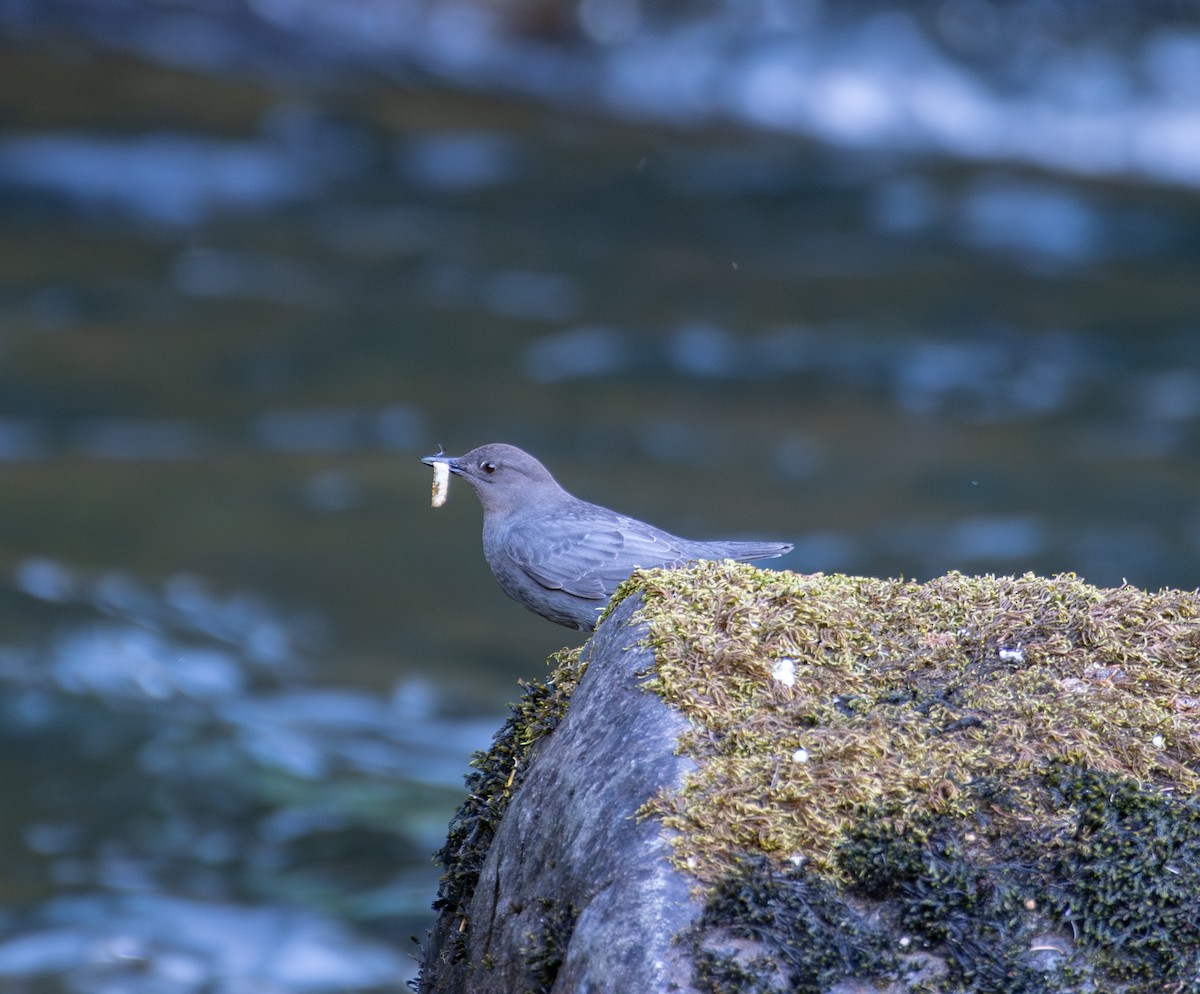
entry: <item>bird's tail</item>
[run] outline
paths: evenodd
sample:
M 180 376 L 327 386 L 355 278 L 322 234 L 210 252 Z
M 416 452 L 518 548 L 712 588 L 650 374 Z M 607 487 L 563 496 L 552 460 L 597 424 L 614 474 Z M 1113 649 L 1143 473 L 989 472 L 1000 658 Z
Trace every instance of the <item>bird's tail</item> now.
M 774 558 L 784 555 L 793 550 L 793 544 L 784 542 L 717 542 L 711 544 L 717 554 L 712 558 L 727 558 L 742 562 L 770 558 Z

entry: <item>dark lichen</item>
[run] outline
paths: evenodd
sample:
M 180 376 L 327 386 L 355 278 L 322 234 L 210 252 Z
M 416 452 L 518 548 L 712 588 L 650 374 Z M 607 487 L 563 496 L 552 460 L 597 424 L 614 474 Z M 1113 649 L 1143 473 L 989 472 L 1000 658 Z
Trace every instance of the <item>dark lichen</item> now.
M 1081 938 L 1099 951 L 1101 964 L 1110 975 L 1132 981 L 1131 991 L 1200 991 L 1200 805 L 1109 775 L 1083 770 L 1058 770 L 1051 778 L 1073 820 L 1045 864 L 1047 906 Z
M 850 891 L 880 903 L 881 913 L 923 945 L 940 950 L 956 989 L 1000 994 L 1068 990 L 1072 980 L 1088 979 L 1083 989 L 1121 990 L 1134 994 L 1200 991 L 1200 806 L 1114 775 L 1058 765 L 1047 768 L 1040 780 L 1053 826 L 1031 820 L 1027 829 L 980 846 L 980 835 L 959 820 L 886 811 L 862 812 L 838 849 L 837 859 Z M 1030 954 L 1039 936 L 1054 929 L 1062 952 L 1049 967 L 1034 968 Z
M 712 886 L 701 921 L 683 938 L 690 946 L 696 967 L 694 983 L 705 994 L 821 994 L 836 982 L 851 978 L 878 981 L 895 975 L 899 964 L 884 935 L 844 902 L 831 884 L 799 868 L 780 868 L 763 858 L 748 858 L 742 866 Z
M 1037 969 L 1028 952 L 1044 922 L 1031 895 L 1038 893 L 1033 865 L 1009 858 L 1006 847 L 979 847 L 977 834 L 949 816 L 915 816 L 892 811 L 860 812 L 837 853 L 838 864 L 847 879 L 846 890 L 878 903 L 880 917 L 889 922 L 892 933 L 903 935 L 914 948 L 936 949 L 946 968 L 942 989 L 994 994 L 1038 994 L 1061 989 L 1058 969 Z
M 466 777 L 467 797 L 451 819 L 446 843 L 435 855 L 435 859 L 444 869 L 434 907 L 441 915 L 456 916 L 459 935 L 467 930 L 466 910 L 475 889 L 482 866 L 502 817 L 514 792 L 523 779 L 530 751 L 536 742 L 556 728 L 565 713 L 570 698 L 584 671 L 579 649 L 563 649 L 548 661 L 555 668 L 545 682 L 522 680 L 523 696 L 512 708 L 512 714 L 494 738 L 490 750 L 475 753 L 471 761 L 473 771 Z
M 539 919 L 539 931 L 526 934 L 526 945 L 521 951 L 524 963 L 531 973 L 522 994 L 550 994 L 558 975 L 578 917 L 578 909 L 571 903 L 564 904 L 551 898 L 543 898 L 539 901 L 542 910 Z

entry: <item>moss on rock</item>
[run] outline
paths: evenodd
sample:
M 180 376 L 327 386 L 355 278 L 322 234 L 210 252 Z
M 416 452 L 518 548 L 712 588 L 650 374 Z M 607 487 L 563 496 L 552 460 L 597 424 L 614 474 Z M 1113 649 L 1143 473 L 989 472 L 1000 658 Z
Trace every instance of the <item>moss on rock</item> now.
M 770 572 L 731 563 L 700 563 L 687 569 L 638 571 L 617 593 L 609 609 L 636 593 L 653 661 L 644 685 L 691 722 L 677 743 L 694 764 L 677 789 L 661 790 L 640 812 L 668 828 L 677 867 L 706 892 L 706 910 L 678 941 L 691 957 L 693 989 L 704 992 L 886 991 L 890 994 L 1045 994 L 1098 991 L 1116 994 L 1200 993 L 1200 692 L 1200 593 L 1092 587 L 1073 576 L 971 577 L 953 573 L 926 583 Z M 579 652 L 563 652 L 546 684 L 531 684 L 489 752 L 476 756 L 467 795 L 439 857 L 445 868 L 438 904 L 450 933 L 470 934 L 466 911 L 497 826 L 538 742 L 556 727 L 582 674 Z M 576 908 L 553 895 L 522 939 L 522 970 L 530 990 L 552 988 L 575 930 Z
M 970 577 L 954 573 L 927 583 L 776 573 L 730 563 L 700 563 L 683 571 L 638 571 L 613 599 L 639 591 L 657 666 L 647 685 L 690 718 L 693 727 L 679 745 L 699 763 L 680 791 L 662 793 L 642 810 L 675 830 L 677 863 L 719 893 L 744 874 L 746 858 L 766 858 L 782 872 L 799 865 L 902 934 L 909 949 L 936 950 L 948 974 L 929 990 L 1034 992 L 1083 988 L 1200 991 L 1200 915 L 1191 896 L 1200 891 L 1200 810 L 1192 800 L 1200 778 L 1200 597 L 1195 592 L 1092 588 L 1074 576 Z

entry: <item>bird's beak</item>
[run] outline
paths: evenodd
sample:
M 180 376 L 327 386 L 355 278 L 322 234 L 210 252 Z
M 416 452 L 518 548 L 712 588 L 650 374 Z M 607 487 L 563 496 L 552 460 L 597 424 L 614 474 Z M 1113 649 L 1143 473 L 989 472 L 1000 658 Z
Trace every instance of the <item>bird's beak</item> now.
M 459 461 L 459 457 L 449 456 L 442 451 L 436 454 L 424 457 L 421 460 L 425 465 L 432 466 L 439 463 L 443 463 L 447 465 L 451 473 L 458 475 L 462 475 L 462 468 Z

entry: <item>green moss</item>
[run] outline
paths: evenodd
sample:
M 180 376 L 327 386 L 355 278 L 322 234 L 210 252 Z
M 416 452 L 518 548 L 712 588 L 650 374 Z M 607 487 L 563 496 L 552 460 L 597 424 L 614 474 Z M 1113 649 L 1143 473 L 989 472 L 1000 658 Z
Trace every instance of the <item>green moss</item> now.
M 475 753 L 471 761 L 473 772 L 466 777 L 467 797 L 451 820 L 446 843 L 435 855 L 436 861 L 444 868 L 434 908 L 442 914 L 458 917 L 458 934 L 465 934 L 467 908 L 475 889 L 482 866 L 502 817 L 514 792 L 523 779 L 530 750 L 537 741 L 554 730 L 565 713 L 571 696 L 586 667 L 580 660 L 580 649 L 562 649 L 547 662 L 555 668 L 545 682 L 522 682 L 523 697 L 512 709 L 511 717 L 495 736 L 490 750 Z
M 637 572 L 613 600 L 639 591 L 657 665 L 647 684 L 693 722 L 680 744 L 698 763 L 680 790 L 660 794 L 643 810 L 675 830 L 676 861 L 717 891 L 741 872 L 746 859 L 766 859 L 782 873 L 795 863 L 865 906 L 945 965 L 936 988 L 914 980 L 912 989 L 1034 993 L 1071 989 L 1200 991 L 1200 913 L 1190 910 L 1200 886 L 1200 835 L 1193 797 L 1200 782 L 1200 597 L 1194 592 L 1097 589 L 1071 576 L 969 577 L 953 573 L 926 583 L 772 573 L 730 563 L 701 563 L 685 570 Z M 727 987 L 768 990 L 783 966 L 708 959 L 705 969 Z

